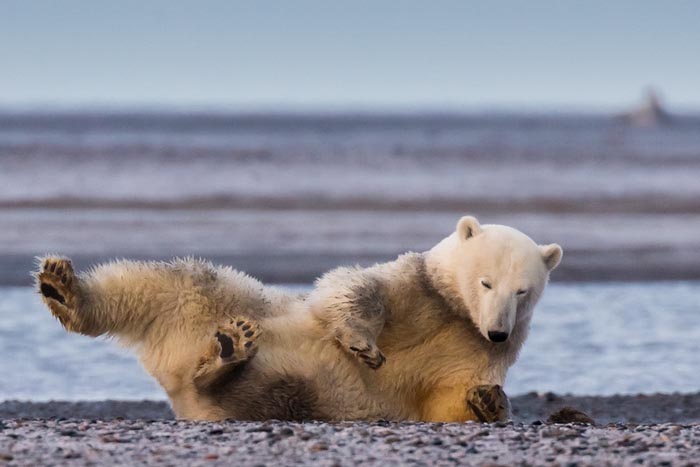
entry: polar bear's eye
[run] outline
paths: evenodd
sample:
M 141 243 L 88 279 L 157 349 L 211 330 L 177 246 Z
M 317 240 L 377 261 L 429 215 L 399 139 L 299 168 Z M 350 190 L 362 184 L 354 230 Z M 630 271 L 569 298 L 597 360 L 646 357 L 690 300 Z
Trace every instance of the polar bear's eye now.
M 527 290 L 525 289 L 521 289 L 516 292 L 516 295 L 521 296 L 526 294 L 527 292 Z
M 481 281 L 481 285 L 486 288 L 489 289 L 493 288 L 492 287 L 490 283 L 486 281 L 482 280 Z

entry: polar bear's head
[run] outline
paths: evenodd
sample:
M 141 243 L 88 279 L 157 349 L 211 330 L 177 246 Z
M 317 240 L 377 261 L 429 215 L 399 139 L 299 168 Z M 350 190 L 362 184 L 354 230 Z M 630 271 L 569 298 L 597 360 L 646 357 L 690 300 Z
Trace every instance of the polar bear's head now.
M 539 298 L 549 278 L 549 272 L 559 264 L 563 253 L 558 244 L 540 245 L 518 230 L 500 225 L 480 225 L 476 217 L 466 216 L 460 219 L 455 232 L 437 245 L 429 252 L 429 256 L 441 272 L 441 282 L 450 289 L 448 293 L 453 301 L 457 300 L 464 305 L 457 308 L 468 315 L 484 338 L 492 342 L 506 342 L 518 323 L 527 323 L 530 319 L 533 307 Z

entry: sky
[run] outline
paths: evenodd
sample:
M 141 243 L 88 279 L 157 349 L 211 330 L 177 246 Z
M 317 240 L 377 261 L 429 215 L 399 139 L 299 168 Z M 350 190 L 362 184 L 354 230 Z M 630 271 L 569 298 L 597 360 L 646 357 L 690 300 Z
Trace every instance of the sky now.
M 102 0 L 5 0 L 0 3 L 0 107 L 183 106 L 256 109 L 395 108 L 500 109 L 616 109 L 636 104 L 648 85 L 656 88 L 670 107 L 700 110 L 700 1 L 674 1 L 464 1 L 372 1 L 250 0 L 246 1 Z

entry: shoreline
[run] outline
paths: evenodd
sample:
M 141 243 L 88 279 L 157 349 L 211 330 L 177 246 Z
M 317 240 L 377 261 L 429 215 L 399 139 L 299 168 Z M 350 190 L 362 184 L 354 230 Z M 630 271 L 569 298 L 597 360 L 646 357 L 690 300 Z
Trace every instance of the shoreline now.
M 173 420 L 165 401 L 24 402 L 8 401 L 0 403 L 0 465 L 195 465 L 313 465 L 334 466 L 375 465 L 510 465 L 658 465 L 677 466 L 694 465 L 700 457 L 700 393 L 617 396 L 564 396 L 531 393 L 512 398 L 515 421 L 491 424 L 465 423 L 375 422 L 287 422 L 279 421 L 247 422 L 243 421 L 193 422 Z M 626 417 L 628 422 L 597 419 L 597 425 L 543 423 L 538 417 L 562 405 L 572 405 L 595 416 Z M 645 420 L 646 424 L 630 422 L 633 418 Z
M 700 424 L 700 392 L 690 393 L 666 393 L 593 396 L 531 392 L 511 397 L 512 418 L 515 423 L 529 423 L 544 422 L 554 412 L 564 407 L 573 407 L 591 416 L 598 425 L 619 423 L 628 424 L 660 424 L 665 423 Z M 167 400 L 145 400 L 47 401 L 5 400 L 0 403 L 0 419 L 48 419 L 52 418 L 73 419 L 122 419 L 175 420 Z

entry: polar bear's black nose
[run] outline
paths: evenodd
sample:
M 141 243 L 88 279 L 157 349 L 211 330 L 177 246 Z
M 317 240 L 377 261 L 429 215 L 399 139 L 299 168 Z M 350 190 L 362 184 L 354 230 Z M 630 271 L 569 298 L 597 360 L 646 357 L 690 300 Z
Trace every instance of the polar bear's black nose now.
M 488 338 L 493 342 L 500 343 L 506 341 L 509 335 L 508 333 L 499 331 L 488 331 Z

